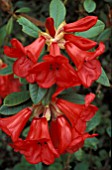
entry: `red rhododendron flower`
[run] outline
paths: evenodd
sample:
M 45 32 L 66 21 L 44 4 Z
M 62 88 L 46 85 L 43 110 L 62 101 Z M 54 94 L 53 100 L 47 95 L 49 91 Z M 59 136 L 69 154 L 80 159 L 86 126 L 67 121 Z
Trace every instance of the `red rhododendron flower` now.
M 21 132 L 26 124 L 28 120 L 31 115 L 32 111 L 30 108 L 26 108 L 22 110 L 13 116 L 7 117 L 9 118 L 0 118 L 0 127 L 7 135 L 11 136 L 12 140 L 15 141 L 17 140 Z
M 91 86 L 91 85 L 94 81 L 98 79 L 102 72 L 101 67 L 101 65 L 99 61 L 97 60 L 93 60 L 91 61 L 85 62 L 82 67 L 79 71 L 77 71 L 78 76 L 80 79 L 80 80 L 85 87 L 87 87 Z
M 75 65 L 77 69 L 78 77 L 79 75 L 80 80 L 85 87 L 89 87 L 94 81 L 98 79 L 101 74 L 101 67 L 100 63 L 97 59 L 97 57 L 103 53 L 105 48 L 104 44 L 102 43 L 100 43 L 98 49 L 97 47 L 96 51 L 92 52 L 84 51 L 80 49 L 72 43 L 71 42 L 67 42 L 65 45 L 66 49 L 68 53 Z
M 93 134 L 91 135 L 87 133 L 80 134 L 80 132 L 78 132 L 74 127 L 72 130 L 72 140 L 70 144 L 67 149 L 67 152 L 72 153 L 76 152 L 77 151 L 81 148 L 83 147 L 84 143 L 84 141 L 88 138 L 92 138 L 96 136 L 97 136 L 97 134 Z
M 85 121 L 85 122 L 90 120 L 94 115 L 98 109 L 97 107 L 89 103 L 88 105 L 86 104 L 87 105 L 83 104 L 76 104 L 62 99 L 58 99 L 56 102 L 56 103 L 58 107 L 66 116 L 74 127 L 74 123 L 78 124 L 77 123 L 78 120 L 79 122 L 79 119 L 83 121 L 81 122 Z M 86 102 L 84 103 L 87 103 L 88 99 L 89 101 L 88 97 L 85 98 Z M 93 95 L 91 93 L 89 94 L 91 99 L 91 94 L 93 98 Z M 83 123 L 82 124 L 83 126 Z
M 23 47 L 23 45 L 16 39 L 12 39 L 11 42 L 12 47 L 4 46 L 4 53 L 8 56 L 13 58 L 17 58 L 16 62 L 15 62 L 13 67 L 14 71 L 14 72 L 17 76 L 29 78 L 27 79 L 32 82 L 34 78 L 34 76 L 33 75 L 29 77 L 28 72 L 32 65 L 37 62 L 38 59 L 43 48 L 45 44 L 45 38 L 41 36 L 39 38 L 34 41 L 34 42 L 29 45 L 25 47 Z
M 69 60 L 64 56 L 60 54 L 59 47 L 58 48 L 57 43 L 52 43 L 50 50 L 50 54 L 43 57 L 43 62 L 38 63 L 31 68 L 30 73 L 32 73 L 36 75 L 35 81 L 36 79 L 36 81 L 39 85 L 40 86 L 44 88 L 48 88 L 52 86 L 54 84 L 56 84 L 61 87 L 68 87 L 73 85 L 73 84 L 75 85 L 73 86 L 81 84 L 75 70 L 73 68 L 69 63 Z
M 64 26 L 64 31 L 67 32 L 80 32 L 85 31 L 89 29 L 95 25 L 97 21 L 98 18 L 95 16 L 89 16 L 85 17 L 75 22 L 67 24 Z
M 67 119 L 63 116 L 58 116 L 57 118 L 51 121 L 50 130 L 50 132 L 51 138 L 55 147 L 58 151 L 60 153 L 66 152 L 65 151 L 66 149 L 70 143 L 72 139 L 72 128 L 70 124 Z
M 48 165 L 53 163 L 55 158 L 59 157 L 59 155 L 55 148 L 54 147 L 51 140 L 48 129 L 48 124 L 46 118 L 34 118 L 30 127 L 30 129 L 28 135 L 25 140 L 23 140 L 19 139 L 18 141 L 10 145 L 16 150 L 14 151 L 18 151 L 23 154 L 28 162 L 32 164 L 36 164 L 40 162 L 42 162 Z
M 96 50 L 92 52 L 88 51 L 97 45 L 97 42 L 95 42 L 86 38 L 80 37 L 81 36 L 76 36 L 71 33 L 76 32 L 86 31 L 95 25 L 97 21 L 97 17 L 93 16 L 88 16 L 86 17 L 81 19 L 75 22 L 68 24 L 64 23 L 64 22 L 59 26 L 57 30 L 55 30 L 53 18 L 48 18 L 46 19 L 46 23 L 47 33 L 43 33 L 42 31 L 41 35 L 46 37 L 46 44 L 49 46 L 51 46 L 53 42 L 57 42 L 58 46 L 62 49 L 66 49 L 66 50 L 76 67 L 77 72 L 81 82 L 85 87 L 89 87 L 94 81 L 98 79 L 101 74 L 101 67 L 99 63 L 98 61 L 97 63 L 97 57 L 101 55 L 104 52 L 105 48 L 104 44 L 101 42 Z M 90 69 L 88 69 L 89 66 Z M 87 64 L 84 63 L 86 62 Z M 94 61 L 95 59 L 95 63 Z
M 14 79 L 14 78 L 13 74 L 9 74 L 11 75 L 0 75 L 0 105 L 2 103 L 2 99 L 4 98 L 9 94 L 13 92 L 17 92 L 20 91 L 21 84 L 20 84 L 18 79 Z M 0 60 L 0 69 L 3 69 L 8 66 Z

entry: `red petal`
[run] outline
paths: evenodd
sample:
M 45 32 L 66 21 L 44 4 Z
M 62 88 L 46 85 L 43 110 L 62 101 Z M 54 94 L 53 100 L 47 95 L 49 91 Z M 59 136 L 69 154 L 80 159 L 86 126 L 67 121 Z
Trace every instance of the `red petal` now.
M 84 51 L 81 50 L 72 43 L 68 42 L 65 44 L 65 47 L 67 51 L 67 52 L 74 63 L 79 70 L 83 65 L 84 61 L 87 56 L 86 56 Z
M 49 139 L 50 138 L 48 130 L 48 124 L 46 118 L 34 118 L 32 121 L 29 132 L 27 136 L 26 140 L 36 140 L 37 141 L 41 139 Z
M 80 81 L 75 71 L 71 65 L 67 64 L 63 64 L 60 68 L 60 69 L 56 71 L 56 82 L 59 87 L 63 87 L 67 88 L 73 86 L 74 85 L 75 86 L 80 85 Z
M 93 52 L 90 52 L 81 50 L 72 43 L 68 42 L 65 44 L 65 47 L 67 51 L 67 52 L 70 56 L 72 60 L 76 66 L 78 70 L 80 70 L 84 63 L 84 61 L 90 61 L 95 59 L 104 52 L 105 48 L 104 44 L 102 43 L 100 43 L 98 48 Z
M 51 141 L 48 141 L 46 145 L 45 143 L 42 147 L 42 153 L 41 154 L 42 162 L 46 164 L 47 165 L 49 165 L 53 163 L 55 159 L 55 158 L 59 157 L 59 155 L 57 151 L 55 149 Z
M 12 140 L 15 141 L 17 140 L 21 132 L 28 120 L 32 112 L 30 108 L 26 108 L 22 110 L 13 116 L 6 118 L 1 118 L 0 121 L 0 127 L 7 135 L 11 136 Z
M 104 53 L 105 49 L 105 46 L 103 42 L 100 42 L 99 47 L 93 52 L 87 52 L 86 62 L 87 61 L 89 61 L 95 59 L 99 56 Z
M 95 114 L 98 110 L 98 108 L 96 106 L 92 105 L 88 106 L 86 109 L 86 106 L 83 112 L 82 110 L 81 119 L 85 121 L 89 121 Z
M 72 103 L 62 99 L 58 99 L 56 103 L 59 108 L 63 113 L 64 115 L 65 113 L 65 115 L 74 127 L 74 123 L 77 122 L 78 118 L 79 119 L 81 111 L 83 110 L 84 106 L 85 105 L 80 105 Z
M 47 29 L 47 30 L 52 37 L 56 36 L 55 35 L 54 21 L 54 19 L 50 17 L 46 19 L 45 25 Z
M 34 41 L 34 42 L 29 45 L 25 47 L 26 54 L 30 59 L 31 61 L 35 63 L 35 61 L 36 63 L 38 59 L 42 50 L 44 47 L 46 39 L 42 36 L 39 37 L 39 38 Z
M 97 60 L 91 60 L 93 61 L 89 61 L 85 63 L 84 63 L 82 67 L 77 73 L 82 83 L 85 87 L 90 87 L 93 82 L 98 79 L 101 74 L 101 65 L 99 61 Z
M 95 16 L 88 16 L 86 17 L 78 20 L 78 21 L 68 24 L 67 23 L 64 27 L 64 31 L 67 32 L 78 32 L 85 31 L 89 29 L 95 25 L 97 21 L 97 17 Z
M 94 99 L 95 98 L 95 94 L 93 93 L 88 93 L 90 94 L 86 95 L 85 100 L 85 105 L 88 106 Z
M 4 46 L 4 53 L 8 56 L 14 58 L 18 58 L 26 55 L 25 52 L 25 50 L 22 44 L 16 39 L 12 39 L 11 41 L 12 47 Z
M 16 60 L 13 66 L 14 73 L 18 76 L 20 77 L 24 77 L 23 78 L 27 76 L 28 74 L 29 69 L 30 69 L 33 64 L 31 60 L 30 60 L 26 57 L 20 57 L 20 58 Z
M 71 126 L 70 125 L 67 121 L 63 116 L 60 116 L 59 118 L 58 116 L 56 120 L 52 120 L 51 124 L 50 129 L 51 138 L 55 147 L 56 148 L 57 148 L 59 153 L 61 154 L 61 153 L 65 152 L 66 149 L 70 143 L 72 138 L 71 130 Z
M 64 37 L 65 40 L 70 42 L 77 46 L 79 48 L 83 50 L 88 50 L 96 46 L 97 44 L 97 42 L 95 42 L 86 38 L 80 37 L 81 36 L 76 36 L 72 34 L 65 34 Z
M 61 55 L 59 46 L 58 45 L 56 42 L 53 42 L 50 47 L 50 55 L 54 56 L 58 56 Z
M 24 154 L 27 161 L 31 164 L 37 164 L 41 162 L 42 162 L 41 153 L 41 145 L 39 145 L 36 143 L 29 143 L 29 145 L 27 145 L 24 143 L 24 148 L 25 146 L 26 145 L 28 147 L 26 151 L 24 152 L 23 150 L 22 154 Z
M 80 114 L 80 118 L 77 120 L 77 122 L 74 124 L 74 127 L 77 130 L 78 134 L 83 134 L 85 131 L 86 130 L 86 121 L 81 119 L 82 118 Z M 82 113 L 81 113 L 82 114 Z M 76 132 L 75 132 L 76 133 Z M 77 135 L 77 134 L 76 135 Z

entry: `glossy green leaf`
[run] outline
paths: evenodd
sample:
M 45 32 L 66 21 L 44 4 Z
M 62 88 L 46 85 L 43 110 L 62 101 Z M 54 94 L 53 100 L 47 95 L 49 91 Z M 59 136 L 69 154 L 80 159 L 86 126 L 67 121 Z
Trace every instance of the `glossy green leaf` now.
M 58 96 L 58 98 L 61 98 L 70 102 L 76 103 L 79 104 L 84 104 L 85 103 L 84 96 L 82 95 L 78 95 L 80 94 L 75 93 L 73 89 L 72 89 L 65 91 L 64 95 L 63 93 Z
M 0 70 L 0 75 L 9 75 L 13 73 L 12 66 L 10 65 Z
M 88 38 L 92 38 L 97 36 L 104 30 L 105 26 L 105 25 L 102 21 L 98 20 L 97 22 L 93 27 L 86 31 L 82 32 L 78 33 L 80 32 L 76 33 L 76 35 Z
M 0 107 L 0 114 L 5 115 L 12 115 L 19 112 L 21 110 L 32 105 L 31 101 L 27 102 L 25 102 L 17 106 L 10 107 L 3 105 Z
M 30 100 L 30 96 L 28 91 L 22 91 L 20 92 L 16 92 L 12 93 L 7 96 L 6 97 L 4 100 L 4 105 L 7 106 L 15 106 L 20 104 L 28 100 L 29 98 Z
M 89 132 L 94 129 L 94 128 L 100 124 L 101 120 L 101 115 L 99 111 L 95 114 L 95 115 L 87 124 L 87 126 L 86 131 Z
M 11 17 L 8 21 L 7 25 L 6 26 L 6 34 L 9 35 L 12 33 L 13 27 L 13 17 Z
M 15 11 L 17 13 L 27 13 L 31 11 L 32 10 L 28 7 L 23 7 Z
M 83 6 L 84 4 L 84 9 L 89 13 L 93 12 L 94 11 L 96 7 L 96 3 L 92 0 L 85 0 Z
M 103 41 L 109 40 L 111 36 L 112 30 L 112 28 L 108 28 L 106 29 L 98 36 L 97 40 L 98 42 Z
M 56 90 L 56 85 L 54 85 L 48 89 L 47 88 L 47 92 L 45 96 L 42 101 L 42 104 L 46 106 L 47 105 L 51 102 L 52 95 L 53 95 Z
M 109 80 L 103 68 L 102 69 L 102 73 L 99 78 L 96 82 L 102 85 L 109 87 L 110 85 Z
M 2 46 L 5 38 L 6 36 L 6 25 L 5 25 L 1 27 L 0 30 L 0 46 Z
M 84 147 L 89 148 L 96 150 L 97 148 L 97 144 L 98 146 L 99 140 L 95 137 L 93 138 L 89 138 L 85 140 Z
M 17 19 L 17 21 L 22 27 L 22 31 L 32 37 L 37 38 L 38 37 L 38 33 L 40 30 L 40 29 L 27 19 L 23 17 L 21 17 Z
M 29 84 L 29 89 L 31 98 L 34 104 L 36 104 L 40 102 L 43 98 L 47 92 L 47 89 L 46 89 L 39 87 L 36 83 L 34 84 Z
M 64 4 L 60 1 L 62 0 L 52 0 L 50 4 L 50 17 L 54 18 L 55 24 L 56 29 L 65 19 L 66 11 Z

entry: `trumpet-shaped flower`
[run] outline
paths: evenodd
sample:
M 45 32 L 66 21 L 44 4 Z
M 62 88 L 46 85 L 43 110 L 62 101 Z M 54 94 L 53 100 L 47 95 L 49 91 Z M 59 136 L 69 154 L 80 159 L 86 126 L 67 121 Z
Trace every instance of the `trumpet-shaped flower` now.
M 50 50 L 50 54 L 43 57 L 43 62 L 38 63 L 33 66 L 29 72 L 35 74 L 35 79 L 36 81 L 39 85 L 40 86 L 44 88 L 48 88 L 52 86 L 53 84 L 57 84 L 60 87 L 68 87 L 73 85 L 74 83 L 74 87 L 76 85 L 80 85 L 80 82 L 75 70 L 73 68 L 69 63 L 69 60 L 64 56 L 60 54 L 60 51 L 58 46 L 57 43 L 52 43 Z
M 26 124 L 28 120 L 31 115 L 32 111 L 30 108 L 26 108 L 22 110 L 13 116 L 12 116 L 5 118 L 0 118 L 0 129 L 1 129 L 8 135 L 12 137 L 10 138 L 14 141 L 16 141 L 18 138 L 21 132 Z
M 15 38 L 11 40 L 11 43 L 12 47 L 4 46 L 4 53 L 8 56 L 12 58 L 17 58 L 17 59 L 14 63 L 13 68 L 14 72 L 16 75 L 24 78 L 24 77 L 28 79 L 31 83 L 34 79 L 34 75 L 28 75 L 28 72 L 30 68 L 31 68 L 34 63 L 36 63 L 45 44 L 45 38 L 41 36 L 39 38 L 34 41 L 34 42 L 29 45 L 25 47 L 23 47 L 23 45 L 16 39 Z
M 13 144 L 10 145 L 16 150 L 14 151 L 18 151 L 23 154 L 28 162 L 32 164 L 36 164 L 40 162 L 42 162 L 48 165 L 53 163 L 55 158 L 59 157 L 59 155 L 55 148 L 54 147 L 51 140 L 48 129 L 48 124 L 46 118 L 34 118 L 32 121 L 29 132 L 25 140 L 22 140 L 20 139 Z

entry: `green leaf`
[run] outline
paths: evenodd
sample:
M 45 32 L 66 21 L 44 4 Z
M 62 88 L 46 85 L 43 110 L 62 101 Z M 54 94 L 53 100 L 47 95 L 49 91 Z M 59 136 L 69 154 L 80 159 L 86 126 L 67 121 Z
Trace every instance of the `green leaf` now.
M 23 7 L 15 11 L 17 13 L 27 13 L 31 11 L 32 10 L 28 7 Z
M 13 17 L 11 17 L 8 21 L 7 25 L 6 26 L 6 34 L 9 35 L 12 33 L 13 27 Z
M 56 161 L 48 167 L 48 170 L 62 170 L 63 168 L 62 164 L 60 162 L 56 162 Z
M 109 40 L 111 35 L 112 29 L 110 28 L 105 29 L 98 37 L 97 40 L 98 42 L 103 41 Z
M 68 89 L 70 90 L 65 91 L 64 95 L 63 93 L 58 96 L 58 98 L 61 98 L 70 102 L 76 103 L 79 104 L 84 104 L 85 103 L 84 96 L 82 95 L 78 95 L 80 94 L 75 93 L 73 89 Z
M 35 169 L 38 170 L 42 170 L 42 163 L 37 163 L 39 164 L 35 164 Z
M 13 73 L 12 66 L 10 65 L 2 69 L 0 69 L 0 75 L 9 75 Z
M 96 3 L 92 0 L 85 0 L 83 6 L 84 4 L 84 9 L 89 13 L 93 12 L 96 8 Z
M 77 164 L 75 168 L 73 169 L 76 170 L 89 170 L 89 163 L 84 161 L 82 162 Z
M 17 21 L 22 27 L 22 31 L 32 37 L 37 38 L 38 37 L 38 33 L 40 30 L 40 29 L 27 19 L 23 17 L 19 17 L 21 18 L 17 19 Z
M 101 115 L 99 111 L 95 114 L 95 115 L 87 124 L 87 126 L 86 131 L 89 132 L 94 129 L 94 128 L 100 124 L 101 120 Z
M 15 106 L 20 104 L 28 100 L 29 98 L 30 100 L 30 96 L 28 91 L 23 91 L 25 92 L 22 91 L 20 92 L 16 92 L 12 93 L 7 96 L 6 97 L 4 100 L 4 105 L 7 106 Z
M 54 85 L 48 89 L 47 88 L 47 92 L 43 100 L 42 99 L 42 104 L 46 106 L 47 105 L 50 103 L 52 96 L 56 90 L 56 85 Z
M 50 17 L 54 18 L 55 25 L 56 29 L 65 19 L 66 11 L 64 4 L 60 1 L 62 0 L 52 0 L 50 4 Z
M 76 152 L 74 153 L 76 154 L 74 154 L 76 158 L 78 161 L 82 161 L 84 158 L 84 151 L 81 149 L 80 149 Z
M 102 73 L 99 78 L 96 82 L 100 84 L 105 86 L 110 87 L 109 79 L 108 78 L 103 68 L 102 69 Z
M 2 46 L 5 38 L 6 36 L 6 25 L 5 25 L 1 27 L 0 30 L 0 46 Z
M 76 33 L 76 35 L 88 38 L 92 38 L 97 36 L 104 30 L 105 26 L 103 22 L 99 20 L 97 22 L 93 27 L 86 31 L 78 33 Z
M 29 126 L 22 131 L 22 135 L 25 137 L 27 137 L 28 133 L 30 127 Z
M 20 83 L 23 84 L 28 84 L 27 80 L 24 78 L 19 78 Z
M 21 158 L 20 163 L 18 163 L 11 169 L 14 170 L 36 170 L 35 167 L 35 165 L 28 163 L 22 155 L 22 160 Z
M 29 89 L 31 98 L 34 104 L 36 104 L 40 102 L 43 98 L 47 92 L 47 89 L 39 87 L 36 83 L 34 84 L 29 84 Z
M 98 146 L 99 140 L 95 137 L 93 138 L 89 138 L 85 140 L 84 147 L 89 148 L 96 150 L 97 148 L 97 144 Z
M 12 115 L 19 112 L 21 110 L 27 107 L 31 106 L 32 102 L 31 104 L 31 100 L 30 102 L 19 104 L 21 105 L 10 107 L 3 105 L 0 107 L 0 114 L 5 115 Z

